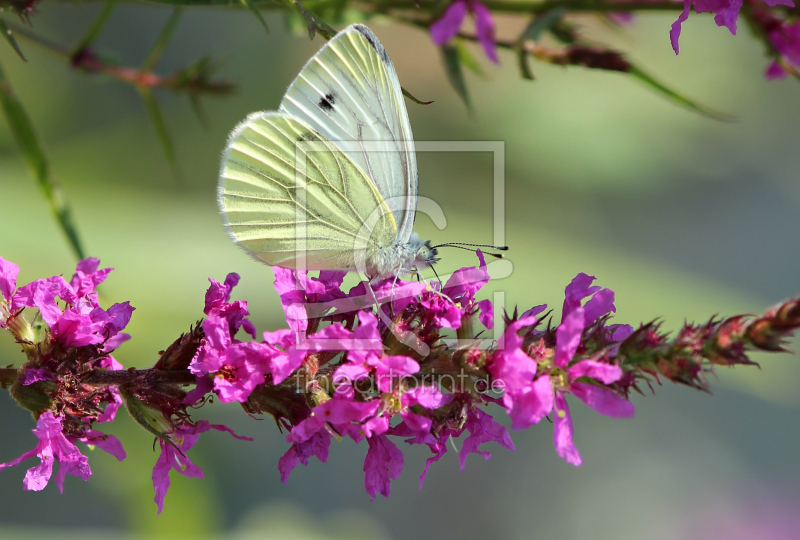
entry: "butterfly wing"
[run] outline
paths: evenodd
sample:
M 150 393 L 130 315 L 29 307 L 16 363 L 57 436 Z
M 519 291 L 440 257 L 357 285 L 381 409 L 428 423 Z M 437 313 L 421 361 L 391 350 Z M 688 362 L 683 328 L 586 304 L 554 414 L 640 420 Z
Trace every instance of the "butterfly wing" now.
M 232 239 L 257 259 L 270 265 L 311 270 L 353 270 L 359 253 L 368 259 L 375 250 L 393 244 L 398 230 L 382 196 L 360 167 L 330 141 L 298 120 L 276 111 L 250 114 L 231 134 L 222 161 L 218 198 L 226 227 Z
M 395 71 L 386 51 L 371 31 L 366 26 L 355 24 L 341 31 L 314 56 L 310 59 L 290 86 L 281 103 L 280 110 L 306 124 L 339 147 L 357 165 L 367 174 L 387 202 L 398 226 L 397 240 L 404 243 L 411 235 L 417 205 L 418 177 L 413 138 L 401 88 Z

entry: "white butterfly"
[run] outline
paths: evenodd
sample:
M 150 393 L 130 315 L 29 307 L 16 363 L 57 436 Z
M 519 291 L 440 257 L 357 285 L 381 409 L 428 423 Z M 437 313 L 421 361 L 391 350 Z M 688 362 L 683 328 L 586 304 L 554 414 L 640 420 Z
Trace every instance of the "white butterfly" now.
M 253 113 L 232 131 L 223 156 L 217 198 L 230 237 L 258 260 L 271 265 L 309 270 L 360 270 L 371 278 L 386 278 L 417 272 L 436 263 L 437 250 L 412 232 L 417 207 L 418 177 L 413 138 L 401 88 L 394 68 L 383 46 L 366 26 L 356 24 L 342 30 L 309 60 L 287 90 L 278 110 Z

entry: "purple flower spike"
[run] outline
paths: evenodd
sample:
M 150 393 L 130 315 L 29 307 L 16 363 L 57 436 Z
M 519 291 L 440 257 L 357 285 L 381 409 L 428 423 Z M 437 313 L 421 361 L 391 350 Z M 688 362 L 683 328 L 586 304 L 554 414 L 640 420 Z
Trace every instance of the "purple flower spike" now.
M 572 292 L 574 299 L 556 331 L 556 345 L 552 383 L 549 375 L 540 376 L 535 384 L 541 383 L 539 395 L 548 392 L 555 411 L 554 424 L 554 444 L 559 455 L 568 462 L 576 466 L 583 462 L 573 442 L 573 426 L 565 394 L 570 393 L 601 414 L 621 418 L 631 418 L 635 412 L 634 405 L 607 388 L 579 381 L 589 378 L 606 385 L 619 381 L 623 374 L 622 369 L 616 365 L 587 359 L 572 363 L 580 345 L 584 328 L 598 317 L 615 310 L 613 303 L 614 293 L 608 289 L 592 288 L 593 297 L 583 306 L 574 294 L 578 291 L 589 291 L 587 276 L 581 274 L 572 281 L 580 286 L 566 289 L 568 301 Z M 612 334 L 627 337 L 632 329 L 621 325 L 612 330 Z
M 91 472 L 87 457 L 82 455 L 77 447 L 62 434 L 62 419 L 53 415 L 51 411 L 47 411 L 39 417 L 36 429 L 32 430 L 39 440 L 37 446 L 11 462 L 0 464 L 0 469 L 16 465 L 35 456 L 39 457 L 41 463 L 27 471 L 23 484 L 25 490 L 39 491 L 45 488 L 51 477 L 54 461 L 59 461 L 59 468 L 55 480 L 60 492 L 63 492 L 63 482 L 66 474 L 74 475 L 86 480 L 91 476 Z
M 673 49 L 676 55 L 679 53 L 679 46 L 678 41 L 680 36 L 682 23 L 688 19 L 690 9 L 693 4 L 695 12 L 700 13 L 708 12 L 715 13 L 714 19 L 717 26 L 728 28 L 731 34 L 735 35 L 737 31 L 737 25 L 738 17 L 742 4 L 742 0 L 684 0 L 684 8 L 675 23 L 672 24 L 670 32 L 670 38 Z M 794 7 L 792 0 L 764 0 L 766 4 L 770 6 L 783 5 Z

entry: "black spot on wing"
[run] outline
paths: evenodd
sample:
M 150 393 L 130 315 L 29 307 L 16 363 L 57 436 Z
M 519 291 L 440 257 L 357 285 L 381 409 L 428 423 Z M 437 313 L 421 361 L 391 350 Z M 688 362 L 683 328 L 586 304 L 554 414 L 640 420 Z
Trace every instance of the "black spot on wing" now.
M 318 104 L 320 108 L 327 112 L 331 112 L 335 103 L 335 99 L 333 95 L 329 93 L 324 96 L 320 99 L 319 104 Z

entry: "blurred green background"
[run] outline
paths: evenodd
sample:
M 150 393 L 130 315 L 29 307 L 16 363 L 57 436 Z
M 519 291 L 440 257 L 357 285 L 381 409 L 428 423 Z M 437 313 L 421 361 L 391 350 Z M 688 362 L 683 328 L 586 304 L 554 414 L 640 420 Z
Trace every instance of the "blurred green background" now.
M 514 57 L 502 54 L 500 67 L 481 59 L 486 77 L 467 75 L 476 111 L 472 120 L 448 85 L 435 48 L 421 31 L 375 21 L 369 23 L 389 51 L 404 87 L 432 106 L 407 105 L 417 140 L 501 140 L 506 144 L 506 238 L 515 272 L 486 289 L 505 292 L 507 305 L 525 308 L 544 302 L 560 307 L 564 287 L 578 271 L 592 274 L 617 293 L 617 322 L 636 323 L 661 316 L 669 329 L 719 313 L 759 312 L 781 299 L 800 293 L 800 198 L 798 134 L 800 88 L 792 81 L 766 83 L 761 76 L 767 62 L 759 45 L 743 31 L 735 38 L 706 16 L 693 15 L 684 26 L 679 58 L 672 54 L 667 33 L 675 14 L 640 17 L 625 33 L 596 30 L 657 76 L 702 102 L 738 116 L 736 123 L 715 122 L 676 107 L 622 75 L 534 65 L 537 82 L 520 81 Z M 157 517 L 149 471 L 156 460 L 151 437 L 121 414 L 111 431 L 121 438 L 130 456 L 122 464 L 100 452 L 91 452 L 92 479 L 85 483 L 69 476 L 63 496 L 51 485 L 42 493 L 23 492 L 24 465 L 0 472 L 0 538 L 359 538 L 682 539 L 797 538 L 800 498 L 800 368 L 796 355 L 757 356 L 763 367 L 717 371 L 713 396 L 682 388 L 658 387 L 656 396 L 636 397 L 637 417 L 627 421 L 604 418 L 580 405 L 574 405 L 576 440 L 585 460 L 579 469 L 562 462 L 553 450 L 549 423 L 514 434 L 515 453 L 495 447 L 487 463 L 473 455 L 462 473 L 452 452 L 433 467 L 421 492 L 416 487 L 428 449 L 406 448 L 406 467 L 390 498 L 370 502 L 363 489 L 364 445 L 333 443 L 328 463 L 296 468 L 286 486 L 280 484 L 276 463 L 288 446 L 270 418 L 254 422 L 235 405 L 206 407 L 198 414 L 256 438 L 249 444 L 212 431 L 189 454 L 206 472 L 204 481 L 174 476 L 163 514 Z M 228 131 L 251 110 L 276 109 L 288 83 L 323 42 L 291 35 L 278 15 L 269 16 L 269 36 L 249 13 L 231 10 L 187 10 L 158 70 L 166 74 L 208 53 L 227 60 L 220 74 L 242 84 L 236 96 L 205 101 L 212 126 L 203 130 L 186 98 L 158 92 L 187 183 L 177 186 L 135 89 L 120 83 L 75 73 L 65 62 L 20 39 L 29 62 L 24 64 L 6 47 L 0 47 L 0 61 L 46 142 L 54 171 L 69 197 L 87 252 L 116 269 L 101 290 L 104 305 L 128 299 L 137 309 L 127 330 L 134 336 L 115 355 L 125 366 L 151 366 L 158 352 L 201 316 L 207 279 L 235 271 L 243 277 L 234 297 L 247 300 L 259 331 L 285 326 L 269 268 L 250 261 L 224 234 L 214 199 L 218 162 Z M 21 265 L 20 283 L 56 274 L 71 275 L 75 262 L 40 193 L 23 166 L 6 126 L 0 129 L 0 255 Z M 449 226 L 442 232 L 421 216 L 416 230 L 434 241 L 492 242 L 491 155 L 420 154 L 420 191 L 443 206 Z M 97 45 L 130 66 L 144 59 L 170 11 L 150 5 L 126 5 L 117 7 Z M 62 44 L 75 43 L 100 7 L 43 3 L 34 19 L 34 30 Z M 31 417 L 0 394 L 0 461 L 9 461 L 34 445 Z M 474 255 L 454 250 L 443 253 L 442 272 L 474 264 Z M 18 347 L 2 333 L 0 362 L 19 363 Z M 515 21 L 500 19 L 500 33 L 516 29 Z

